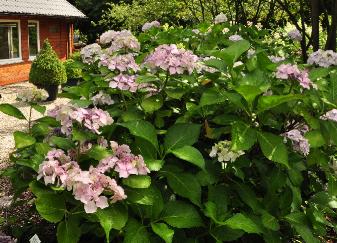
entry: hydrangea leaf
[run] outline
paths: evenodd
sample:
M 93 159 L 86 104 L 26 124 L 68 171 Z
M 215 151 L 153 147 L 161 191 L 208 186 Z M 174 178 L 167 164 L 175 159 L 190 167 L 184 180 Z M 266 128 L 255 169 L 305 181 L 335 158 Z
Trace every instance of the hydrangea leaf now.
M 183 146 L 185 147 L 178 148 L 174 150 L 172 150 L 172 153 L 177 157 L 181 159 L 191 163 L 195 165 L 204 170 L 205 168 L 205 162 L 203 157 L 199 150 L 191 146 Z
M 14 133 L 15 147 L 18 148 L 18 149 L 27 147 L 32 145 L 36 143 L 36 139 L 28 134 L 23 132 L 17 131 L 15 132 Z
M 227 220 L 225 221 L 225 225 L 233 229 L 237 229 L 242 230 L 248 233 L 256 233 L 258 234 L 262 232 L 259 226 L 252 220 L 248 217 L 240 213 L 238 213 L 236 214 Z
M 127 178 L 123 178 L 123 184 L 132 188 L 148 188 L 151 184 L 151 178 L 150 176 L 142 175 L 132 175 Z
M 141 103 L 141 107 L 143 108 L 146 113 L 153 113 L 153 112 L 158 110 L 162 107 L 163 103 L 162 97 L 158 95 L 156 95 L 144 99 Z
M 125 207 L 119 204 L 114 204 L 104 209 L 99 209 L 96 213 L 97 216 L 101 225 L 105 232 L 106 236 L 107 242 L 110 242 L 110 230 L 112 229 L 121 230 L 125 225 L 127 221 L 128 217 L 128 213 Z
M 150 123 L 146 121 L 141 120 L 137 120 L 119 124 L 122 126 L 128 128 L 131 134 L 137 137 L 139 137 L 146 140 L 152 144 L 157 150 L 159 148 L 158 143 L 156 131 L 153 125 Z
M 232 126 L 232 133 L 231 131 L 232 137 L 232 149 L 236 151 L 243 150 L 249 150 L 255 143 L 257 139 L 256 132 L 256 131 L 243 122 L 237 121 L 239 122 L 235 122 Z
M 288 168 L 289 168 L 288 159 L 288 153 L 287 148 L 283 141 L 283 138 L 274 134 L 265 132 L 259 132 L 258 135 L 258 140 L 262 151 L 265 156 L 270 160 L 284 165 Z
M 190 204 L 186 203 L 182 201 L 171 201 L 167 203 L 161 216 L 162 221 L 163 220 L 170 225 L 177 228 L 188 228 L 199 227 L 203 226 L 203 222 L 198 212 L 194 206 Z
M 25 119 L 26 119 L 22 112 L 18 109 L 12 105 L 8 104 L 0 104 L 0 111 L 7 115 L 20 119 L 24 120 Z
M 149 234 L 146 228 L 148 227 L 146 226 L 141 224 L 136 220 L 132 218 L 130 218 L 127 223 L 126 227 L 125 228 L 125 237 L 123 242 L 126 243 L 148 243 L 152 242 L 150 240 Z
M 302 99 L 304 97 L 301 95 L 290 94 L 288 95 L 276 95 L 266 96 L 262 96 L 259 98 L 257 107 L 258 113 L 271 109 L 281 104 L 296 100 Z
M 151 227 L 154 232 L 162 238 L 165 242 L 166 243 L 171 243 L 173 239 L 174 234 L 174 230 L 170 229 L 165 223 L 151 223 Z
M 64 216 L 66 208 L 65 207 L 65 202 L 62 196 L 58 195 L 59 194 L 45 193 L 38 193 L 37 196 L 38 196 L 35 202 L 36 208 L 40 215 L 49 222 L 56 223 L 62 220 Z
M 165 137 L 164 142 L 165 147 L 167 151 L 173 150 L 177 148 L 180 148 L 187 145 L 192 145 L 198 141 L 201 126 L 197 124 L 186 124 L 182 123 L 180 124 L 176 124 L 169 128 Z
M 60 222 L 57 228 L 57 238 L 58 242 L 63 243 L 75 243 L 79 242 L 81 234 L 81 230 L 79 226 L 79 222 L 77 220 L 70 218 L 70 219 Z

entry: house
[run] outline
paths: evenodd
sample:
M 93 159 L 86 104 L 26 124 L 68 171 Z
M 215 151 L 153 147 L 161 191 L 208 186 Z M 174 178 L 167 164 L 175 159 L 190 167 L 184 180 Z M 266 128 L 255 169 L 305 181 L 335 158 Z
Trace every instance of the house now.
M 11 83 L 20 82 L 28 80 L 31 63 L 39 51 L 44 41 L 47 37 L 60 59 L 64 60 L 73 52 L 73 24 L 76 20 L 85 18 L 85 15 L 65 0 L 0 0 L 0 86 Z

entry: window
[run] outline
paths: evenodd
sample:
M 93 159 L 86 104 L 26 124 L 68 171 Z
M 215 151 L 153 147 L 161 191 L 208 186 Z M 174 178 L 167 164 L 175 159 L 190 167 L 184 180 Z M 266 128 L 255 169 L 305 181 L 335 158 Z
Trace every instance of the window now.
M 29 56 L 31 57 L 35 57 L 39 51 L 39 35 L 38 22 L 36 22 L 30 21 L 28 24 L 29 43 Z
M 8 21 L 5 22 L 0 22 L 0 62 L 5 61 L 11 59 L 16 59 L 20 58 L 21 55 L 20 50 L 20 37 L 19 22 L 12 21 L 12 22 Z

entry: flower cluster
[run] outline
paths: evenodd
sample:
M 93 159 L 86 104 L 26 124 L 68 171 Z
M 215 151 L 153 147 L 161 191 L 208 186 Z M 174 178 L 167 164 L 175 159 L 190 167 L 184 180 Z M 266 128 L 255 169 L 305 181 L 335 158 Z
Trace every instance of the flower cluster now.
M 150 29 L 154 27 L 160 27 L 160 23 L 157 21 L 151 21 L 153 22 L 148 22 L 143 25 L 142 27 L 142 31 L 145 32 Z
M 100 59 L 99 58 L 102 53 L 102 51 L 101 46 L 96 43 L 93 44 L 89 45 L 88 45 L 82 48 L 81 52 L 80 52 L 83 62 L 88 64 L 92 64 L 96 61 Z
M 267 57 L 269 58 L 269 60 L 274 63 L 279 63 L 284 61 L 286 59 L 283 57 L 271 55 Z
M 137 156 L 131 153 L 129 146 L 124 144 L 120 146 L 116 141 L 111 141 L 110 144 L 111 148 L 114 152 L 113 156 L 110 156 L 100 161 L 97 168 L 101 173 L 107 172 L 113 169 L 115 171 L 119 173 L 119 178 L 126 178 L 132 175 L 146 175 L 150 172 L 145 163 L 142 156 L 140 155 Z
M 127 90 L 131 92 L 136 92 L 138 87 L 138 85 L 135 80 L 136 80 L 136 76 L 134 75 L 130 75 L 120 74 L 116 76 L 111 80 L 110 79 L 109 86 L 111 88 L 116 88 L 122 90 Z
M 233 35 L 229 37 L 229 40 L 235 42 L 243 40 L 243 38 L 239 35 Z
M 91 101 L 92 99 L 94 105 L 96 106 L 97 105 L 110 105 L 114 104 L 114 101 L 112 100 L 110 95 L 105 93 L 101 90 L 101 91 L 91 98 Z
M 210 157 L 215 158 L 213 157 L 218 157 L 218 161 L 221 162 L 233 162 L 237 160 L 240 156 L 244 154 L 244 151 L 238 150 L 240 151 L 233 151 L 231 148 L 231 141 L 223 140 L 225 141 L 221 141 L 213 146 L 211 151 L 209 155 Z
M 100 60 L 99 65 L 105 66 L 109 68 L 111 71 L 118 70 L 121 72 L 123 72 L 131 69 L 132 70 L 136 72 L 136 71 L 140 70 L 139 66 L 136 64 L 133 53 L 132 55 L 130 52 L 129 54 L 119 55 L 114 55 L 112 56 L 104 54 L 100 57 Z
M 327 112 L 323 115 L 319 118 L 323 120 L 328 120 L 332 121 L 337 122 L 337 109 L 333 109 Z
M 336 66 L 337 64 L 337 53 L 330 50 L 325 51 L 320 49 L 321 50 L 319 50 L 315 52 L 310 55 L 307 61 L 308 64 L 312 65 L 316 65 L 321 67 L 325 67 Z
M 308 131 L 308 127 L 306 126 L 299 127 L 301 128 L 291 130 L 282 135 L 285 137 L 292 141 L 293 150 L 298 152 L 306 156 L 309 154 L 310 150 L 310 145 L 308 141 L 304 136 L 304 134 Z
M 218 24 L 223 23 L 228 21 L 226 20 L 228 20 L 226 15 L 222 13 L 221 13 L 214 18 L 214 23 L 216 24 Z
M 100 44 L 102 44 L 103 45 L 111 43 L 116 34 L 116 31 L 110 30 L 109 30 L 105 32 L 100 36 L 100 42 L 99 40 Z
M 294 29 L 294 30 L 289 31 L 287 35 L 288 35 L 289 38 L 295 41 L 300 41 L 302 40 L 302 36 L 300 31 L 298 29 Z
M 107 196 L 102 195 L 104 191 L 112 194 L 111 201 L 113 203 L 126 198 L 126 196 L 122 187 L 118 186 L 116 181 L 110 177 L 105 175 L 98 169 L 92 166 L 86 171 L 81 169 L 76 161 L 72 161 L 70 157 L 65 154 L 62 150 L 54 149 L 49 151 L 43 163 L 39 167 L 37 180 L 43 178 L 46 185 L 56 183 L 56 185 L 67 189 L 68 191 L 72 191 L 75 199 L 81 201 L 84 205 L 85 213 L 93 213 L 97 211 L 97 208 L 105 208 L 109 206 Z
M 310 86 L 313 86 L 313 84 L 309 78 L 308 73 L 307 71 L 301 71 L 297 66 L 297 65 L 286 64 L 282 64 L 277 68 L 276 77 L 280 79 L 284 79 L 285 80 L 290 79 L 299 81 L 300 85 L 304 88 L 306 89 L 310 89 Z
M 69 105 L 62 105 L 60 106 L 56 106 L 53 110 L 48 111 L 48 115 L 55 118 L 61 123 L 61 132 L 67 135 L 71 133 L 73 122 L 76 121 L 91 131 L 95 133 L 100 134 L 99 129 L 104 126 L 113 124 L 113 120 L 107 112 L 100 109 L 96 108 L 89 109 L 79 108 Z
M 20 92 L 17 96 L 17 100 L 30 103 L 31 102 L 37 102 L 46 100 L 48 96 L 47 92 L 45 90 L 41 89 L 33 88 L 35 89 L 29 90 L 25 89 L 21 91 Z
M 110 47 L 109 50 L 112 53 L 121 50 L 126 50 L 139 51 L 140 49 L 140 44 L 135 36 L 128 30 L 124 30 L 115 32 L 112 38 L 112 42 Z
M 196 67 L 197 60 L 198 62 L 198 57 L 188 50 L 180 49 L 174 44 L 169 45 L 165 44 L 157 47 L 152 54 L 151 54 L 146 58 L 145 63 L 147 65 L 152 69 L 159 68 L 169 72 L 171 75 L 176 74 L 182 74 L 186 71 L 191 74 Z

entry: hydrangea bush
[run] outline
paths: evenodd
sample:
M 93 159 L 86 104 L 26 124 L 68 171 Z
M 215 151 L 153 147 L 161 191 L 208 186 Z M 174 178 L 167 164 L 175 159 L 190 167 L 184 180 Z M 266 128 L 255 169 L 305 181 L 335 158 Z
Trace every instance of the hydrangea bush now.
M 204 23 L 192 29 L 174 28 L 153 22 L 143 27 L 144 32 L 137 37 L 127 30 L 105 32 L 100 39 L 100 43 L 87 46 L 81 50 L 83 81 L 78 86 L 65 88 L 64 96 L 71 99 L 69 104 L 48 111 L 48 115 L 35 121 L 30 132 L 15 132 L 16 151 L 10 155 L 15 165 L 4 173 L 12 178 L 18 193 L 28 188 L 34 193 L 36 209 L 43 218 L 57 225 L 58 242 L 76 242 L 89 236 L 101 241 L 112 242 L 223 242 L 239 240 L 243 242 L 287 242 L 294 241 L 317 242 L 324 241 L 336 231 L 337 185 L 336 169 L 337 121 L 337 70 L 330 60 L 333 55 L 313 54 L 309 64 L 296 63 L 297 57 L 273 59 L 277 53 L 264 39 L 269 32 L 255 26 L 250 27 L 231 25 L 225 15 L 219 15 L 211 26 Z M 17 108 L 8 105 L 0 107 L 4 113 L 25 119 Z

